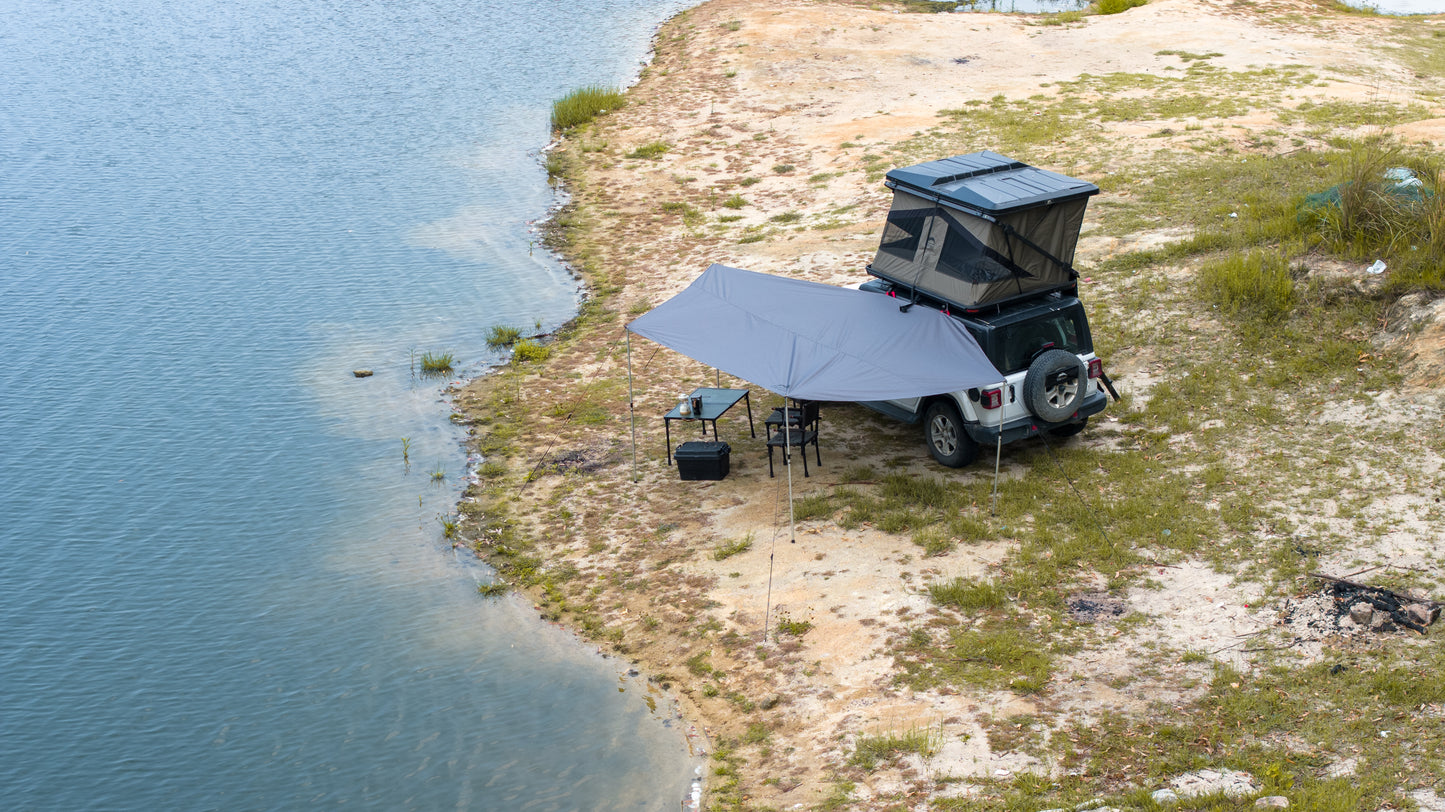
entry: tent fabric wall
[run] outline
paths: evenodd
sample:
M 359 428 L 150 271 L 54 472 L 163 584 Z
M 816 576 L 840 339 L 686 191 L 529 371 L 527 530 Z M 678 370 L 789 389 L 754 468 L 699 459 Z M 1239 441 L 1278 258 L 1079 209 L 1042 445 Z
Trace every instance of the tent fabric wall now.
M 991 302 L 1036 291 L 1057 288 L 1071 281 L 1071 266 L 1086 205 L 1082 199 L 1008 213 L 991 222 L 972 213 L 897 189 L 880 247 L 869 270 L 877 276 L 912 287 L 962 307 Z
M 998 383 L 1004 380 L 960 321 L 929 308 L 912 308 L 903 313 L 896 299 L 873 293 L 758 273 L 714 264 L 683 291 L 627 325 L 628 330 L 760 387 L 790 397 L 828 401 L 868 401 L 921 397 Z
M 880 246 L 869 269 L 871 274 L 920 291 L 959 307 L 970 307 L 1066 286 L 1073 278 L 1072 262 L 1088 198 L 1099 191 L 1093 184 L 1030 166 L 986 150 L 893 170 L 886 175 L 895 195 Z

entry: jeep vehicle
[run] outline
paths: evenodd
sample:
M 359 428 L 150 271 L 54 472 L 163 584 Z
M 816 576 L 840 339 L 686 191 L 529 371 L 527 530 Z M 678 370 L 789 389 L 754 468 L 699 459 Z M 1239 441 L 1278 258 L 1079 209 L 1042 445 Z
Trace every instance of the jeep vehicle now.
M 1061 438 L 1081 432 L 1090 417 L 1104 410 L 1113 389 L 1094 350 L 1087 318 L 1077 295 L 1077 275 L 1071 264 L 1088 197 L 1100 191 L 1091 183 L 1041 170 L 991 152 L 980 152 L 889 171 L 885 182 L 895 193 L 877 255 L 867 270 L 874 278 L 859 289 L 896 298 L 903 309 L 919 306 L 937 309 L 961 321 L 999 372 L 998 384 L 927 397 L 863 403 L 879 412 L 912 423 L 922 422 L 929 451 L 941 463 L 955 468 L 973 462 L 980 446 L 1012 442 L 1045 432 Z

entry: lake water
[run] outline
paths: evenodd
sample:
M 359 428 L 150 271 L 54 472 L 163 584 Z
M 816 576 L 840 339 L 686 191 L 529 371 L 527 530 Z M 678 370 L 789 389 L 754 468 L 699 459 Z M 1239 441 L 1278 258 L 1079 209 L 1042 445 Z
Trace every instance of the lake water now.
M 546 142 L 549 102 L 579 84 L 628 82 L 657 23 L 686 4 L 677 0 L 610 0 L 387 3 L 373 0 L 71 0 L 0 0 L 0 75 L 5 77 L 0 113 L 0 498 L 0 796 L 6 809 L 287 809 L 318 804 L 390 809 L 676 809 L 696 766 L 667 702 L 516 600 L 484 600 L 475 592 L 480 566 L 452 553 L 436 519 L 454 504 L 466 471 L 460 433 L 449 424 L 440 384 L 412 376 L 412 353 L 453 351 L 465 371 L 491 363 L 483 338 L 491 324 L 554 327 L 574 312 L 577 283 L 533 244 L 529 225 L 553 200 L 534 152 Z

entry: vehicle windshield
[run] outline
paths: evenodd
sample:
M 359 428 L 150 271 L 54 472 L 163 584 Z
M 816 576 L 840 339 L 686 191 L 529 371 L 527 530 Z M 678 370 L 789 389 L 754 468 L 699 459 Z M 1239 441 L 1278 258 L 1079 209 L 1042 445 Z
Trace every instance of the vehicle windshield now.
M 1000 371 L 1008 374 L 1027 368 L 1031 359 L 1045 348 L 1063 349 L 1074 354 L 1092 352 L 1082 320 L 1082 313 L 1076 309 L 1068 309 L 999 329 L 995 334 L 989 357 Z

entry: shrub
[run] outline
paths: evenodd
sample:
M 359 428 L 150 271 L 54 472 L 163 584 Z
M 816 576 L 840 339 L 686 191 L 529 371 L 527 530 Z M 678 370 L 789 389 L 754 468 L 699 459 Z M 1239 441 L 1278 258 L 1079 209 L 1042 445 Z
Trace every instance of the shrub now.
M 624 102 L 624 94 L 617 88 L 612 86 L 593 85 L 575 89 L 552 103 L 551 127 L 556 131 L 565 131 L 589 122 L 601 114 L 621 106 Z
M 796 168 L 790 164 L 777 164 L 773 166 L 773 171 L 778 174 L 787 174 L 793 172 Z
M 1253 251 L 1243 255 L 1236 254 L 1207 263 L 1201 267 L 1198 278 L 1201 295 L 1230 316 L 1245 316 L 1265 320 L 1279 318 L 1287 314 L 1294 302 L 1294 285 L 1285 256 L 1275 252 Z
M 518 364 L 546 360 L 550 355 L 550 348 L 532 339 L 526 339 L 517 342 L 513 348 L 513 362 Z
M 1099 14 L 1106 15 L 1121 13 L 1131 8 L 1141 6 L 1145 4 L 1147 0 L 1098 0 L 1097 7 Z
M 725 208 L 734 209 L 739 209 L 746 205 L 747 201 L 740 195 L 734 194 L 724 201 L 722 204 Z
M 1445 201 L 1431 185 L 1442 176 L 1438 159 L 1403 154 L 1401 150 L 1372 143 L 1354 147 L 1342 181 L 1332 189 L 1306 199 L 1305 211 L 1331 250 L 1357 259 L 1383 259 L 1391 271 L 1391 282 L 1397 287 L 1438 287 L 1442 284 L 1441 269 L 1445 264 Z

